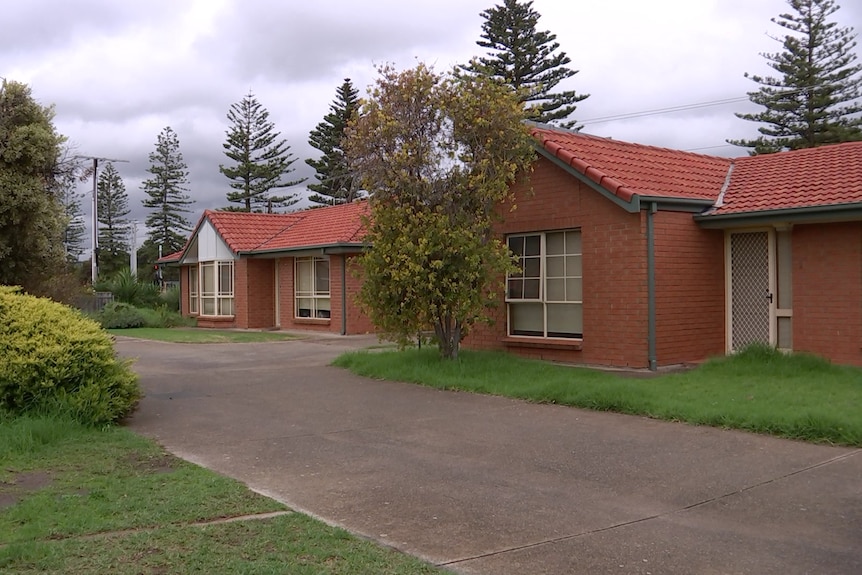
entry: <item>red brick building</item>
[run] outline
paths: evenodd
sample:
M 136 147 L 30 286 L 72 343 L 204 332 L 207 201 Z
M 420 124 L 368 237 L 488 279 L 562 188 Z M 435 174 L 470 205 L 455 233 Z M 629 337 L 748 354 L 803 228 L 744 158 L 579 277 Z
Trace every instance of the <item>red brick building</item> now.
M 728 159 L 628 143 L 539 126 L 532 127 L 539 154 L 528 182 L 516 184 L 516 210 L 504 206 L 499 232 L 522 263 L 522 273 L 507 279 L 506 297 L 494 311 L 493 324 L 476 326 L 465 342 L 469 347 L 508 350 L 528 356 L 578 363 L 652 368 L 700 360 L 757 342 L 824 355 L 838 362 L 862 365 L 862 141 L 764 156 Z M 205 212 L 183 252 L 167 258 L 182 266 L 183 313 L 198 316 L 199 325 L 317 329 L 347 334 L 372 331 L 373 326 L 358 310 L 353 297 L 359 284 L 350 259 L 362 250 L 361 215 L 367 211 L 366 201 L 279 215 Z

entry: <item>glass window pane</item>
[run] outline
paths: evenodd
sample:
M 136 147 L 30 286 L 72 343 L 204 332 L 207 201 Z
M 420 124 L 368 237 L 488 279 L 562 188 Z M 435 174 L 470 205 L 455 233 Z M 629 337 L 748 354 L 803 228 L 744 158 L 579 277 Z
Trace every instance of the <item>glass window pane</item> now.
M 202 276 L 202 293 L 210 295 L 215 294 L 216 289 L 214 264 L 202 264 L 201 268 Z
M 540 258 L 525 258 L 523 268 L 523 272 L 525 277 L 536 278 L 540 277 L 541 269 L 541 262 Z
M 778 334 L 777 346 L 782 349 L 791 350 L 792 348 L 792 317 L 777 317 L 777 330 Z
M 525 239 L 524 255 L 531 256 L 539 256 L 541 253 L 541 236 L 537 235 L 527 236 Z
M 566 277 L 578 276 L 582 276 L 582 257 L 579 255 L 572 256 L 566 256 Z
M 566 279 L 547 279 L 547 284 L 546 301 L 566 301 Z
M 566 278 L 566 294 L 565 301 L 572 302 L 581 302 L 583 298 L 582 279 L 580 278 Z
M 508 237 L 508 244 L 509 248 L 515 255 L 520 256 L 524 254 L 524 238 L 525 237 L 521 236 Z
M 329 294 L 330 290 L 330 271 L 329 260 L 325 259 L 318 259 L 314 261 L 315 273 L 315 294 Z
M 199 272 L 198 266 L 193 266 L 188 269 L 189 289 L 190 293 L 196 295 L 198 291 Z
M 546 273 L 547 277 L 565 277 L 565 258 L 562 256 L 550 256 L 546 258 L 546 267 L 547 265 Z
M 508 282 L 508 297 L 514 299 L 523 299 L 523 280 L 519 279 L 510 279 Z
M 230 264 L 219 264 L 219 293 L 227 295 L 233 295 L 233 266 Z
M 516 304 L 509 304 L 510 334 L 515 335 L 523 335 L 544 336 L 544 331 L 543 319 L 544 307 L 542 303 L 518 303 Z
M 303 318 L 309 318 L 313 317 L 312 313 L 314 309 L 314 300 L 311 298 L 297 298 L 297 306 L 296 317 Z
M 524 281 L 524 289 L 523 297 L 526 299 L 540 299 L 540 279 L 528 279 Z
M 563 232 L 546 233 L 546 249 L 548 255 L 561 255 L 565 253 L 565 233 Z
M 548 337 L 579 337 L 583 334 L 582 315 L 582 306 L 579 304 L 547 304 Z
M 233 298 L 218 298 L 218 308 L 219 306 L 218 315 L 230 316 L 234 314 L 233 309 Z
M 309 259 L 302 259 L 297 260 L 296 269 L 296 291 L 305 294 L 309 294 L 313 293 L 313 286 L 312 261 Z
M 206 298 L 202 300 L 202 315 L 216 315 L 215 302 L 215 298 Z
M 566 254 L 582 254 L 581 235 L 579 231 L 570 231 L 566 232 L 566 236 L 565 240 L 566 246 Z

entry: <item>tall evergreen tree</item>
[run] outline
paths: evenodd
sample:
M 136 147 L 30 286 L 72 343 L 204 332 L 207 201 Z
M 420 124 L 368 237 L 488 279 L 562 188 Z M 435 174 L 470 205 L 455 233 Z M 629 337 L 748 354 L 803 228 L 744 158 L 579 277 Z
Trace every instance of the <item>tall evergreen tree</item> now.
M 856 64 L 857 56 L 853 51 L 856 45 L 853 27 L 840 27 L 828 18 L 841 7 L 832 0 L 787 0 L 794 13 L 781 14 L 771 21 L 788 31 L 782 38 L 773 38 L 782 43 L 783 52 L 762 54 L 779 76 L 745 75 L 762 86 L 756 91 L 748 93 L 750 100 L 766 109 L 754 114 L 736 114 L 738 118 L 767 124 L 757 129 L 762 135 L 755 139 L 727 140 L 733 144 L 750 148 L 750 154 L 769 153 L 862 139 L 862 103 L 859 99 L 862 86 L 862 65 Z
M 299 201 L 297 194 L 271 195 L 271 190 L 288 188 L 304 182 L 306 178 L 291 180 L 283 179 L 295 169 L 289 167 L 295 160 L 285 139 L 281 138 L 274 125 L 269 119 L 269 113 L 250 91 L 241 101 L 231 105 L 227 117 L 231 124 L 230 129 L 226 131 L 227 139 L 223 146 L 227 157 L 235 163 L 231 166 L 220 165 L 219 170 L 231 181 L 230 187 L 237 191 L 227 193 L 228 202 L 239 204 L 238 211 L 263 211 L 272 212 L 274 208 L 287 207 Z
M 130 212 L 128 198 L 123 180 L 111 162 L 107 164 L 98 178 L 97 191 L 98 220 L 100 225 L 99 234 L 99 270 L 104 276 L 109 276 L 123 268 L 128 266 L 130 245 L 128 239 L 130 231 L 130 223 L 127 217 Z
M 188 169 L 179 148 L 178 135 L 169 127 L 165 127 L 158 136 L 155 151 L 149 154 L 150 165 L 147 170 L 152 176 L 142 183 L 142 190 L 149 196 L 143 200 L 143 205 L 151 210 L 145 221 L 148 231 L 148 237 L 145 243 L 150 245 L 152 251 L 160 246 L 164 255 L 177 251 L 183 247 L 187 234 L 191 229 L 191 225 L 184 215 L 190 212 L 189 206 L 193 203 L 188 194 Z M 150 264 L 154 262 L 144 262 Z
M 306 159 L 306 163 L 316 170 L 316 177 L 319 183 L 308 184 L 308 188 L 315 193 L 309 196 L 310 201 L 324 205 L 344 203 L 348 203 L 356 199 L 359 193 L 359 187 L 348 167 L 342 144 L 348 123 L 359 107 L 358 91 L 354 87 L 350 79 L 346 78 L 336 92 L 336 99 L 330 104 L 330 111 L 318 125 L 310 133 L 309 144 L 323 153 L 319 159 Z
M 483 32 L 476 44 L 490 50 L 488 57 L 483 57 L 461 68 L 466 71 L 487 74 L 513 87 L 518 91 L 531 119 L 545 123 L 556 123 L 566 128 L 574 128 L 577 123 L 569 118 L 576 108 L 575 104 L 587 98 L 590 94 L 578 94 L 572 90 L 553 92 L 555 87 L 578 72 L 567 67 L 571 60 L 564 51 L 557 52 L 559 46 L 555 34 L 545 31 L 540 32 L 536 30 L 540 14 L 532 8 L 533 1 L 504 0 L 503 4 L 484 10 L 481 14 L 485 19 L 482 28 Z
M 85 251 L 86 237 L 86 228 L 82 208 L 82 201 L 83 195 L 77 191 L 77 183 L 74 178 L 63 183 L 57 190 L 57 197 L 63 208 L 65 218 L 65 227 L 63 243 L 65 248 L 66 257 L 69 262 L 77 262 Z
M 57 198 L 56 170 L 64 138 L 56 132 L 53 122 L 53 108 L 40 105 L 33 97 L 30 88 L 24 84 L 3 79 L 0 83 L 0 284 L 19 285 L 34 293 L 46 293 L 47 283 L 54 274 L 65 269 L 65 255 L 63 247 L 63 234 L 65 226 L 64 210 Z

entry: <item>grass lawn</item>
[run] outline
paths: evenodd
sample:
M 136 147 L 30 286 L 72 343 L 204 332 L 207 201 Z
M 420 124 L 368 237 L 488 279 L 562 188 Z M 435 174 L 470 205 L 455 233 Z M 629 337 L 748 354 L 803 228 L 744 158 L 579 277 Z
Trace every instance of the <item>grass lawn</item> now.
M 51 573 L 101 574 L 210 573 L 387 574 L 444 573 L 418 559 L 387 549 L 297 513 L 292 513 L 279 503 L 250 491 L 241 484 L 171 456 L 152 442 L 121 428 L 94 430 L 56 419 L 31 417 L 11 419 L 0 417 L 0 574 Z M 221 519 L 269 512 L 283 513 L 266 519 L 242 519 L 232 522 L 197 525 Z
M 611 373 L 523 359 L 507 353 L 462 351 L 458 361 L 439 361 L 436 349 L 377 352 L 351 352 L 340 357 L 333 363 L 364 376 L 422 384 L 438 388 L 499 395 L 543 403 L 553 403 L 591 409 L 649 416 L 654 418 L 745 430 L 810 441 L 862 447 L 862 369 L 832 365 L 822 359 L 803 355 L 788 356 L 769 349 L 754 348 L 731 357 L 714 359 L 691 371 L 646 378 L 625 377 Z
M 177 343 L 240 343 L 294 340 L 296 336 L 281 332 L 266 332 L 204 329 L 192 328 L 143 328 L 115 329 L 106 330 L 113 335 L 131 337 Z

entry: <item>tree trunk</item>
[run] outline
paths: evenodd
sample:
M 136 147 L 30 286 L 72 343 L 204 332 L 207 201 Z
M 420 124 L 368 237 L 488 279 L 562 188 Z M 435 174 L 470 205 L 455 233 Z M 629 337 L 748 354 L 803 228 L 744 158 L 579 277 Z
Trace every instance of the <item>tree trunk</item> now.
M 442 359 L 449 359 L 453 360 L 457 359 L 460 346 L 461 334 L 461 325 L 460 321 L 449 316 L 439 317 L 435 325 L 435 334 L 437 338 L 440 354 Z

